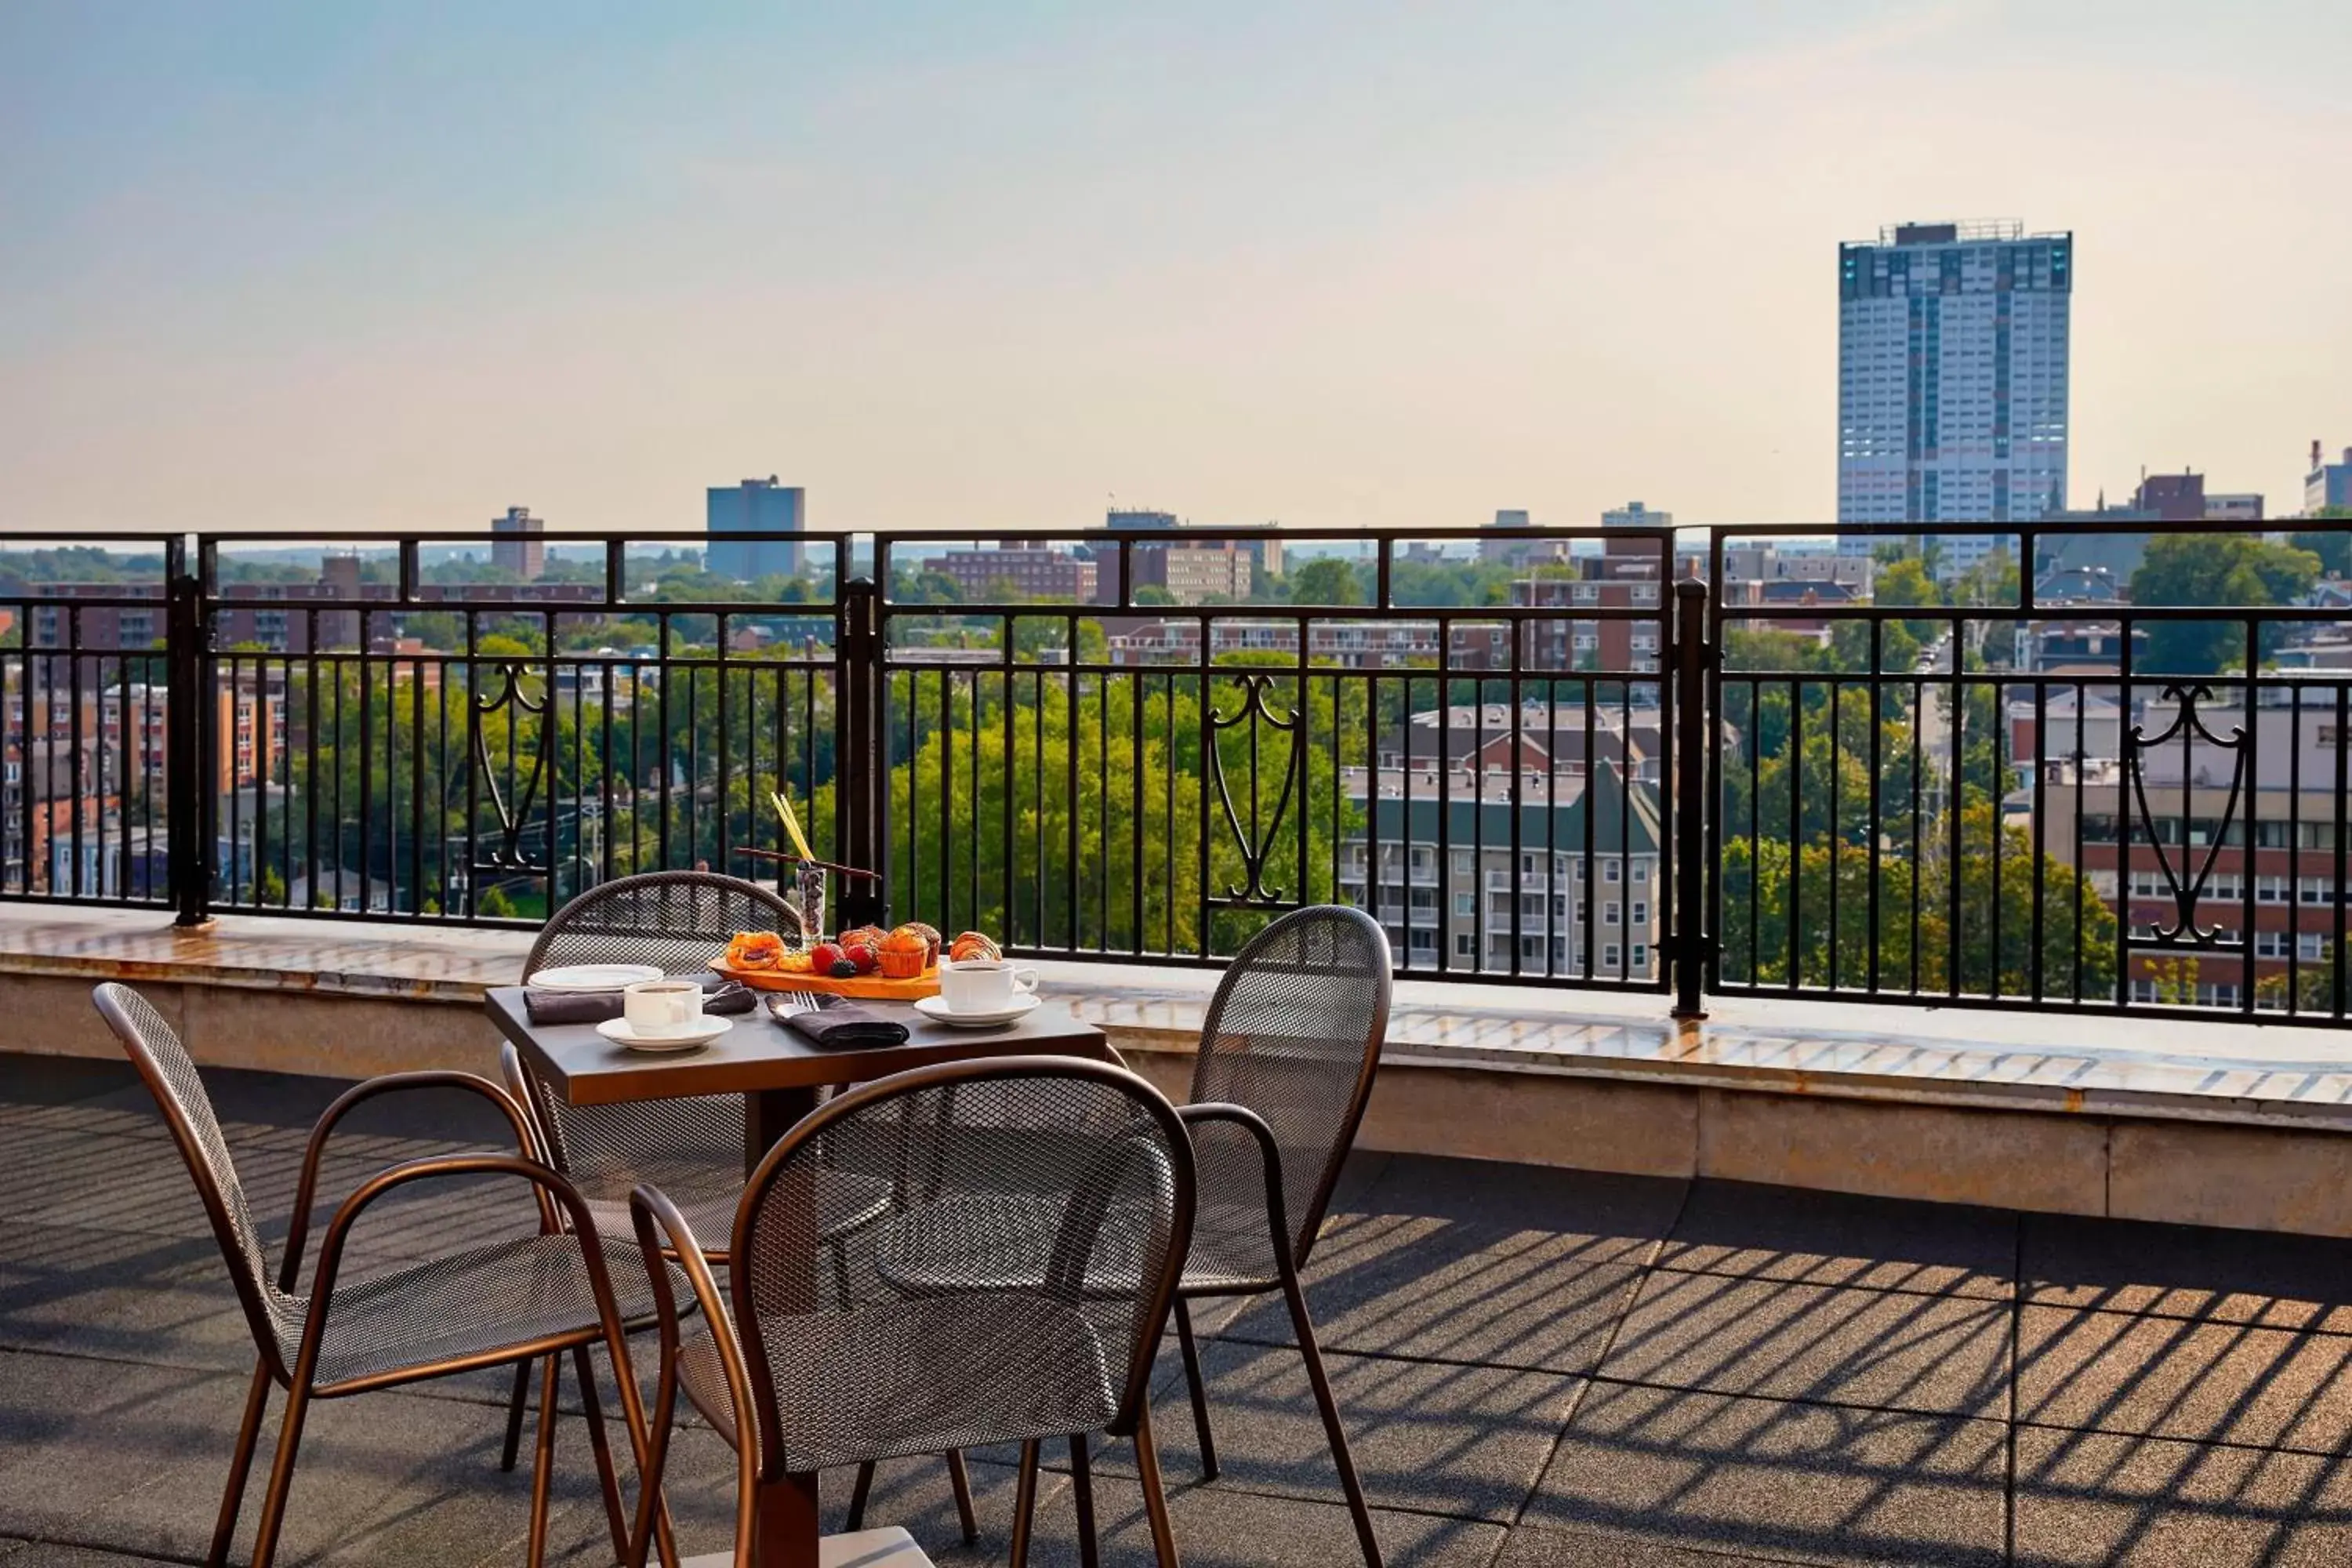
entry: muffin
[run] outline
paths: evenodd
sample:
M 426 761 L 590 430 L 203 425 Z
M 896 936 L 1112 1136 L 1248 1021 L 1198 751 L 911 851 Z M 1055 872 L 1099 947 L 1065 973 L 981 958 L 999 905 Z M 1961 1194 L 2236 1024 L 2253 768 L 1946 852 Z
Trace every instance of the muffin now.
M 919 977 L 929 965 L 930 947 L 919 931 L 902 926 L 885 936 L 878 957 L 881 972 L 887 978 L 905 980 Z

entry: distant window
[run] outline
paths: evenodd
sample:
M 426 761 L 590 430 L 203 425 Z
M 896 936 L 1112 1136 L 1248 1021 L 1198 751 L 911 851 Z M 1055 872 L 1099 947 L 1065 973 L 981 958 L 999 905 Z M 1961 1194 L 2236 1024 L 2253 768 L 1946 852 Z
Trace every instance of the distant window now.
M 1612 971 L 1621 968 L 1621 949 L 1619 944 L 1612 942 L 1603 945 L 1601 955 L 1601 966 L 1604 971 Z

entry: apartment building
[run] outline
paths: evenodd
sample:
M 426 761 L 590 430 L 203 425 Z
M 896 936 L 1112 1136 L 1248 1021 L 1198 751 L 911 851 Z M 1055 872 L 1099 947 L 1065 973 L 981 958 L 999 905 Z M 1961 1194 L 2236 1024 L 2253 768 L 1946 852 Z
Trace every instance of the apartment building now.
M 1339 886 L 1345 900 L 1372 911 L 1387 931 L 1401 967 L 1420 971 L 1536 974 L 1615 984 L 1645 984 L 1657 978 L 1661 910 L 1659 804 L 1652 784 L 1625 783 L 1618 767 L 1606 763 L 1586 773 L 1535 773 L 1514 780 L 1508 768 L 1439 777 L 1434 769 L 1353 770 L 1341 789 L 1362 808 L 1367 826 L 1340 846 Z

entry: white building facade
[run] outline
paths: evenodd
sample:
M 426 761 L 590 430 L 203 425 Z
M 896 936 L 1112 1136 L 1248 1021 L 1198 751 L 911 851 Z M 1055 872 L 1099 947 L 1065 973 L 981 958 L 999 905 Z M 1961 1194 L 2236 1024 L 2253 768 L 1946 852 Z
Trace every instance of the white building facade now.
M 1878 240 L 1840 247 L 1839 518 L 1840 524 L 2031 521 L 2064 508 L 2067 483 L 2073 246 L 2071 234 L 2025 236 L 2020 224 L 1909 224 L 1883 228 Z M 1965 571 L 1995 547 L 1991 538 L 1942 536 L 1939 570 L 1948 575 Z M 1868 554 L 1867 540 L 1847 540 L 1849 552 Z

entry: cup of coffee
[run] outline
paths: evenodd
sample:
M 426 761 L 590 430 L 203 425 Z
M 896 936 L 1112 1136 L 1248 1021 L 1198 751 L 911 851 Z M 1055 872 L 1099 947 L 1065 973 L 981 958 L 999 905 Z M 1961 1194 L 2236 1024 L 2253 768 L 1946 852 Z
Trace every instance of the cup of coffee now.
M 670 979 L 631 984 L 623 993 L 624 1015 L 631 1033 L 651 1038 L 693 1027 L 703 1014 L 703 990 L 697 981 Z
M 942 1001 L 950 1012 L 974 1014 L 1002 1012 L 1014 1005 L 1018 997 L 1034 994 L 1040 980 L 1035 968 L 1017 966 L 1004 960 L 974 960 L 940 964 L 939 972 Z

